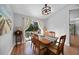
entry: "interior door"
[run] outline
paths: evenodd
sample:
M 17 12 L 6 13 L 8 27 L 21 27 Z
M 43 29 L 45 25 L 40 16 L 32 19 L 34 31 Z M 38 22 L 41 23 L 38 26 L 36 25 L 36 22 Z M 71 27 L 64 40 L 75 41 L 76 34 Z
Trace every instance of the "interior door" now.
M 75 35 L 75 24 L 69 24 L 69 27 L 70 35 Z

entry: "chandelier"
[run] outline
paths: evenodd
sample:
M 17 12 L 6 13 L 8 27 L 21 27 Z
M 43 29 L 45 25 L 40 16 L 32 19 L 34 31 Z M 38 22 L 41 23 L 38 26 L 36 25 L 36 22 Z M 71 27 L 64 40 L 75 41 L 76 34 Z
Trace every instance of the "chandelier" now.
M 42 9 L 42 13 L 43 15 L 47 15 L 51 13 L 51 7 L 46 4 L 45 5 Z

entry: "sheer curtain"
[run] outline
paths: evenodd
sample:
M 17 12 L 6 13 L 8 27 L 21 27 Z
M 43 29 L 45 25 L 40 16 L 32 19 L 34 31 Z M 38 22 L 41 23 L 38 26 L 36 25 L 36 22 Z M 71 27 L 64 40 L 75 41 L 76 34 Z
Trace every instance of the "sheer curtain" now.
M 26 18 L 24 18 L 24 29 L 27 30 L 32 22 L 32 20 L 28 17 Z
M 24 42 L 26 41 L 25 37 L 26 38 L 25 34 L 25 30 L 27 30 L 32 22 L 33 21 L 29 18 L 31 17 L 24 17 L 23 19 L 24 23 L 23 28 L 24 26 L 23 30 Z

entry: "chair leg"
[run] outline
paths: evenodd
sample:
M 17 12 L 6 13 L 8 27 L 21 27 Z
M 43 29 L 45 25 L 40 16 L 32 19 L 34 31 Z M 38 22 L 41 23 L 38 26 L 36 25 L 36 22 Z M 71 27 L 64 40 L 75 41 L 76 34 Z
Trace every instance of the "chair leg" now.
M 33 51 L 35 54 L 35 46 L 33 44 Z
M 31 48 L 33 44 L 32 43 L 31 41 Z
M 64 51 L 62 49 L 62 55 L 64 55 Z
M 40 50 L 38 48 L 38 53 L 40 56 Z
M 36 46 L 35 48 L 35 54 L 38 54 L 36 53 L 37 51 Z
M 33 50 L 35 54 L 37 54 L 36 51 L 37 53 L 36 49 L 37 51 L 36 46 L 33 46 Z

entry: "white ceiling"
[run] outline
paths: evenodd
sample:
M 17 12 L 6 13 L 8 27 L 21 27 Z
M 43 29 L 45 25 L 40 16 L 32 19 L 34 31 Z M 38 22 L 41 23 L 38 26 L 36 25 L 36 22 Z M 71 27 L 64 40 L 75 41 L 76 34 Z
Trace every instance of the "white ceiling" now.
M 28 16 L 37 17 L 39 19 L 47 19 L 50 15 L 55 13 L 59 10 L 63 8 L 63 7 L 67 5 L 65 4 L 50 4 L 48 5 L 52 7 L 52 11 L 51 14 L 47 15 L 42 15 L 41 10 L 43 8 L 44 4 L 15 4 L 11 5 L 12 8 L 14 13 L 17 13 L 22 14 Z

